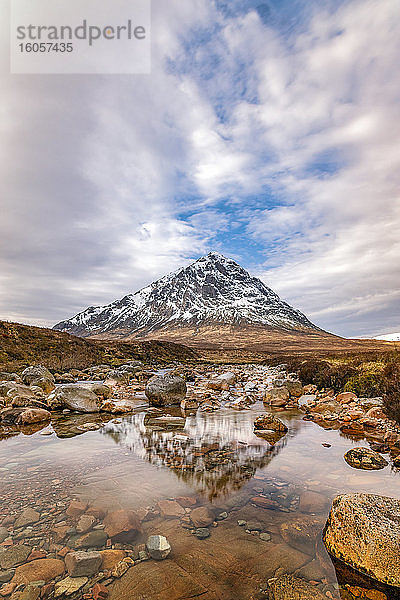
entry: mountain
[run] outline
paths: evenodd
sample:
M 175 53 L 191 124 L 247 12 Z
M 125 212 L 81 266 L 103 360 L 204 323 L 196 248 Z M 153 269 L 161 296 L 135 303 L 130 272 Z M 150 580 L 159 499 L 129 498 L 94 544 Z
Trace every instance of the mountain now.
M 279 296 L 257 278 L 252 276 L 236 262 L 216 252 L 211 252 L 190 265 L 163 277 L 137 292 L 105 306 L 88 308 L 74 317 L 56 324 L 54 329 L 82 336 L 115 336 L 120 338 L 135 337 L 149 337 L 174 330 L 188 328 L 195 332 L 204 327 L 213 328 L 224 326 L 243 328 L 254 326 L 288 332 L 300 331 L 317 332 L 322 331 L 309 321 L 305 315 L 281 300 Z
M 374 339 L 378 340 L 395 341 L 400 341 L 400 332 L 398 332 L 396 333 L 386 334 L 378 336 L 377 335 Z

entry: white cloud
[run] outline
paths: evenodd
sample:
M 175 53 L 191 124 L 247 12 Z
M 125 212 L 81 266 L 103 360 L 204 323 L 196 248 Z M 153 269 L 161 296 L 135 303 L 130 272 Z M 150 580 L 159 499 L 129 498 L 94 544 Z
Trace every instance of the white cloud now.
M 400 210 L 399 206 L 400 140 L 398 57 L 400 53 L 400 16 L 393 0 L 352 0 L 338 4 L 319 3 L 311 20 L 289 38 L 262 22 L 255 11 L 226 17 L 211 0 L 159 2 L 153 4 L 153 75 L 128 77 L 9 77 L 3 52 L 3 103 L 0 115 L 0 131 L 7 154 L 2 162 L 4 217 L 0 224 L 2 282 L 0 316 L 38 323 L 57 321 L 88 305 L 108 302 L 185 263 L 189 257 L 207 251 L 214 242 L 223 251 L 223 244 L 215 236 L 246 222 L 245 238 L 266 256 L 258 272 L 269 285 L 325 328 L 344 334 L 378 333 L 398 329 Z M 267 188 L 281 206 L 246 205 L 247 198 L 261 196 Z M 330 162 L 331 172 L 316 172 L 316 163 Z M 228 208 L 220 208 L 219 201 L 227 201 Z M 192 41 L 203 33 L 201 44 Z

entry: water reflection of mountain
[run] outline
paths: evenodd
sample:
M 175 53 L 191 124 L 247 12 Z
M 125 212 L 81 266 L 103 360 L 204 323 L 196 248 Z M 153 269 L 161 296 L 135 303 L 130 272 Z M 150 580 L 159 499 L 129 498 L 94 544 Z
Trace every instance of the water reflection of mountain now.
M 138 456 L 159 467 L 168 467 L 187 483 L 211 499 L 228 494 L 242 487 L 255 473 L 257 469 L 267 466 L 287 443 L 287 437 L 283 437 L 274 444 L 255 436 L 253 432 L 254 413 L 245 411 L 240 413 L 222 410 L 211 414 L 198 413 L 185 419 L 167 417 L 155 418 L 147 413 L 140 413 L 120 421 L 108 423 L 102 430 L 104 434 L 113 438 L 115 442 L 128 448 Z

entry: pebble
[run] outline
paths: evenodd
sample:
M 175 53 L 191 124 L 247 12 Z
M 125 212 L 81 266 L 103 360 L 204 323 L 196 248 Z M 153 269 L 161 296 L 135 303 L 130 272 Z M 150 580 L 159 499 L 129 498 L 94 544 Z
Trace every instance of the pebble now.
M 195 534 L 198 539 L 205 539 L 209 537 L 210 536 L 210 532 L 208 528 L 198 528 L 195 530 Z

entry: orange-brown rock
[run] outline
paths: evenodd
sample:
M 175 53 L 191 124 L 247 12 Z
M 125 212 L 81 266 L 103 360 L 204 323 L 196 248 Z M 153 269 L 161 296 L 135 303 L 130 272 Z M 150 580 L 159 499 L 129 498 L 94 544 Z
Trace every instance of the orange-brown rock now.
M 348 404 L 352 402 L 357 399 L 357 395 L 352 392 L 344 392 L 340 394 L 336 397 L 336 401 L 342 404 Z
M 191 511 L 190 516 L 192 522 L 194 526 L 200 528 L 209 526 L 214 521 L 215 517 L 214 513 L 208 508 L 204 506 L 201 506 L 196 508 Z
M 116 565 L 126 556 L 126 552 L 124 550 L 109 549 L 100 551 L 102 558 L 102 571 L 109 571 L 113 570 Z
M 347 494 L 338 496 L 333 502 L 324 532 L 324 540 L 326 548 L 332 555 L 358 571 L 383 583 L 400 588 L 400 500 L 372 494 Z
M 171 500 L 162 500 L 158 502 L 158 507 L 162 516 L 172 518 L 178 518 L 184 515 L 185 511 L 183 507 L 175 501 Z
M 87 506 L 88 505 L 78 500 L 72 500 L 66 512 L 67 515 L 73 518 L 76 518 L 82 514 L 86 510 Z
M 65 569 L 64 561 L 57 559 L 45 558 L 32 561 L 17 567 L 11 583 L 22 584 L 27 584 L 34 581 L 44 581 L 46 582 L 56 578 L 64 573 Z
M 116 511 L 112 511 L 108 513 L 103 522 L 105 526 L 105 531 L 113 542 L 128 543 L 136 538 L 140 531 L 140 522 L 136 513 L 131 510 L 121 509 Z

